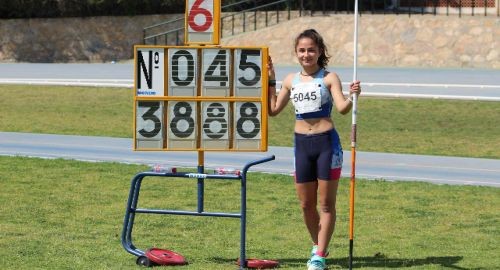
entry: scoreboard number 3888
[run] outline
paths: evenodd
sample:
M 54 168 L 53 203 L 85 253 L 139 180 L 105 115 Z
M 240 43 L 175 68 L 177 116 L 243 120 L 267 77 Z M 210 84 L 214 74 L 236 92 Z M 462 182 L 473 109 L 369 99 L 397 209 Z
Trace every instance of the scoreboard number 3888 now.
M 147 46 L 139 45 L 135 47 L 134 146 L 134 150 L 187 151 L 267 151 L 267 67 L 268 51 L 266 47 L 182 46 Z

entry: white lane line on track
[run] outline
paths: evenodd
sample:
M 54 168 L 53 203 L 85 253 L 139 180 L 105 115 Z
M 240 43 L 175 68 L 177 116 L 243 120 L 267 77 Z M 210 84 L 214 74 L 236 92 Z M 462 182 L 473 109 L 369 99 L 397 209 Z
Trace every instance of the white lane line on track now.
M 106 157 L 104 158 L 90 158 L 85 155 L 69 154 L 47 154 L 41 155 L 37 152 L 31 152 L 25 151 L 23 152 L 19 151 L 10 153 L 8 152 L 0 152 L 0 155 L 5 156 L 16 157 L 18 156 L 34 158 L 51 159 L 62 159 L 82 161 L 89 162 L 116 162 L 128 164 L 132 164 L 143 165 L 147 164 L 142 159 L 136 158 L 126 158 L 126 162 L 121 158 L 114 158 L 114 156 L 98 155 L 101 157 Z M 191 162 L 177 162 L 178 164 L 182 164 L 188 167 L 194 166 Z
M 53 142 L 35 141 L 31 142 L 25 141 L 21 142 L 23 146 L 30 146 L 34 147 L 45 146 L 45 147 L 49 146 L 63 148 L 71 147 L 69 148 L 87 149 L 90 147 L 97 149 L 105 150 L 108 149 L 113 150 L 117 150 L 115 149 L 126 151 L 130 150 L 130 152 L 134 153 L 145 152 L 143 151 L 133 151 L 133 142 L 131 138 L 130 140 L 129 148 L 124 148 L 120 145 L 115 146 L 105 145 L 101 143 L 89 144 L 77 144 L 74 142 L 69 140 L 65 142 Z M 215 157 L 220 155 L 229 156 L 243 156 L 246 158 L 250 157 L 251 158 L 253 157 L 257 159 L 261 157 L 267 153 L 253 152 L 235 152 L 213 151 L 209 151 L 204 154 L 208 155 L 212 155 Z M 19 141 L 15 139 L 3 139 L 0 145 L 4 144 L 16 144 L 20 143 Z M 171 151 L 168 153 L 176 153 L 190 155 L 194 155 L 197 153 L 194 151 Z M 167 152 L 160 150 L 152 150 L 147 152 L 160 154 Z M 272 153 L 267 154 L 272 156 Z
M 359 178 L 370 179 L 397 179 L 411 181 L 422 181 L 437 183 L 441 182 L 450 183 L 474 184 L 489 185 L 495 186 L 496 187 L 500 187 L 500 183 L 471 180 L 453 180 L 438 178 L 418 177 L 404 176 L 384 175 L 361 174 L 356 175 L 361 177 Z M 350 175 L 346 174 L 345 176 L 346 178 Z M 400 180 L 396 180 L 394 181 L 398 181 Z
M 409 87 L 429 87 L 450 88 L 496 88 L 500 89 L 500 85 L 492 85 L 470 84 L 440 84 L 436 83 L 432 84 L 420 83 L 389 83 L 367 82 L 362 82 L 363 85 L 374 86 L 388 86 Z M 342 83 L 345 85 L 349 85 L 349 83 Z
M 433 99 L 440 99 L 463 100 L 486 101 L 500 101 L 500 97 L 474 96 L 452 95 L 420 94 L 416 94 L 394 93 L 389 93 L 369 92 L 365 92 L 361 95 L 371 97 L 382 97 L 405 98 L 410 98 Z M 344 92 L 345 96 L 349 92 Z
M 417 165 L 406 163 L 392 163 L 391 165 L 395 167 L 402 167 L 423 168 L 436 168 L 442 170 L 450 171 L 451 170 L 475 171 L 494 172 L 500 172 L 500 168 L 498 169 L 487 169 L 469 168 L 465 166 L 456 167 L 450 166 L 443 166 L 439 164 L 433 165 Z M 387 162 L 383 162 L 363 161 L 359 161 L 364 164 L 377 166 L 380 165 L 387 165 Z
M 0 152 L 0 156 L 19 157 L 39 158 L 44 159 L 61 159 L 81 161 L 88 162 L 117 162 L 126 164 L 145 165 L 154 165 L 149 162 L 144 162 L 144 159 L 140 158 L 116 158 L 113 156 L 99 155 L 100 158 L 90 158 L 86 155 L 66 154 L 46 154 L 42 155 L 37 152 L 22 151 L 10 152 Z M 272 173 L 292 174 L 286 170 L 281 169 L 277 168 L 267 167 L 262 165 L 258 165 L 251 168 L 260 168 Z M 171 162 L 177 166 L 183 168 L 194 168 L 197 166 L 194 162 L 177 161 Z M 215 168 L 221 166 L 211 162 L 207 162 L 204 167 L 207 168 Z M 234 164 L 239 166 L 240 164 Z M 255 171 L 254 169 L 249 171 Z
M 65 79 L 51 78 L 0 78 L 0 83 L 7 83 L 11 82 L 16 83 L 21 83 L 25 82 L 26 84 L 35 83 L 68 83 L 72 84 L 76 83 L 99 82 L 103 82 L 104 84 L 111 83 L 125 82 L 132 86 L 133 86 L 134 79 L 79 79 L 69 78 Z M 458 88 L 473 88 L 488 89 L 486 88 L 500 89 L 500 85 L 474 84 L 458 84 L 436 83 L 428 84 L 430 83 L 396 83 L 374 82 L 363 82 L 362 85 L 371 87 L 376 86 L 385 86 L 408 87 L 419 87 Z M 349 85 L 351 82 L 342 82 L 343 85 Z M 283 81 L 277 81 L 277 85 L 280 86 Z
M 93 81 L 102 82 L 128 82 L 132 83 L 134 81 L 131 79 L 84 79 L 68 78 L 64 79 L 54 78 L 0 78 L 0 81 L 20 81 L 18 82 L 25 81 L 29 82 L 33 81 L 54 82 L 62 81 L 67 82 L 90 82 L 88 81 L 95 82 Z
M 1 80 L 0 78 L 0 84 L 7 84 L 30 85 L 44 85 L 67 86 L 80 86 L 103 87 L 117 87 L 132 88 L 134 84 L 124 83 L 102 82 L 85 82 L 63 81 L 30 81 L 8 80 Z
M 72 148 L 82 148 L 87 149 L 90 147 L 94 147 L 100 149 L 118 149 L 123 150 L 123 147 L 117 146 L 115 147 L 107 145 L 106 146 L 102 146 L 102 144 L 75 144 L 74 142 L 70 141 L 66 143 L 59 142 L 55 143 L 45 142 L 28 142 L 24 141 L 23 140 L 22 145 L 28 146 L 32 146 L 36 147 L 41 146 L 50 146 L 63 148 L 68 146 Z M 14 139 L 14 140 L 3 139 L 2 143 L 7 143 L 16 144 L 20 142 Z M 130 149 L 132 149 L 132 141 L 130 144 Z

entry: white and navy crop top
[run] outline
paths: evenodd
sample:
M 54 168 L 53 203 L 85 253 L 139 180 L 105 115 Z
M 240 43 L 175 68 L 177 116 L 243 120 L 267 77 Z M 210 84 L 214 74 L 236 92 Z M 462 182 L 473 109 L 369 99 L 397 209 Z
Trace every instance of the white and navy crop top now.
M 329 90 L 325 85 L 323 81 L 325 70 L 321 69 L 313 76 L 313 80 L 306 82 L 300 82 L 300 72 L 296 74 L 292 80 L 292 85 L 290 93 L 290 98 L 295 108 L 296 118 L 297 120 L 301 120 L 315 118 L 330 117 L 333 104 L 333 99 Z

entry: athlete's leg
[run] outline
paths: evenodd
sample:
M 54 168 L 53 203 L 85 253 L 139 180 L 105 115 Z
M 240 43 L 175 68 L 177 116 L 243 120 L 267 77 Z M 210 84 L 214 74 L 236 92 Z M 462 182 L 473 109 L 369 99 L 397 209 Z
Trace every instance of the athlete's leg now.
M 319 219 L 318 244 L 318 251 L 323 253 L 325 257 L 326 255 L 327 249 L 332 237 L 335 228 L 336 218 L 336 200 L 337 192 L 339 181 L 337 180 L 319 180 Z
M 313 242 L 314 243 L 318 243 L 318 237 L 319 225 L 320 217 L 317 208 L 317 197 L 318 181 L 310 181 L 312 182 L 295 183 L 296 191 L 299 199 L 304 221 Z
M 310 156 L 311 152 L 311 139 L 314 138 L 307 135 L 295 133 L 295 138 L 295 185 L 297 194 L 299 199 L 304 221 L 313 242 L 317 243 L 319 216 L 317 209 L 317 191 L 318 187 L 316 171 L 316 165 L 314 161 Z
M 341 149 L 338 143 L 337 134 L 333 129 L 328 136 L 323 137 L 322 150 L 317 160 L 318 175 L 319 203 L 319 214 L 320 218 L 318 236 L 318 250 L 317 254 L 323 257 L 326 256 L 327 250 L 335 227 L 336 217 L 336 198 L 341 169 L 339 165 L 341 166 L 341 159 L 340 155 Z

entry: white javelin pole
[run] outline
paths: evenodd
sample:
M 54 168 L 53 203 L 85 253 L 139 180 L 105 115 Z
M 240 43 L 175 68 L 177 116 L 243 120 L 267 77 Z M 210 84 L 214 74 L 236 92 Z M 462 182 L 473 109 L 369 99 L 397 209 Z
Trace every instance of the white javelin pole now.
M 353 95 L 352 116 L 351 143 L 351 167 L 350 190 L 350 199 L 349 222 L 349 269 L 352 269 L 353 252 L 354 242 L 354 206 L 355 184 L 355 172 L 356 150 L 356 125 L 357 103 L 357 95 Z M 354 50 L 353 77 L 353 81 L 357 81 L 357 64 L 358 24 L 358 0 L 355 0 L 354 13 Z

